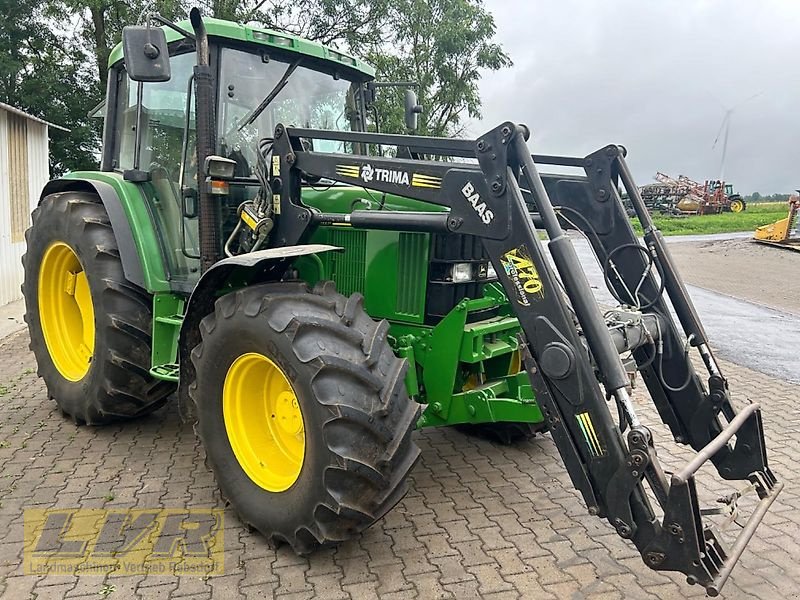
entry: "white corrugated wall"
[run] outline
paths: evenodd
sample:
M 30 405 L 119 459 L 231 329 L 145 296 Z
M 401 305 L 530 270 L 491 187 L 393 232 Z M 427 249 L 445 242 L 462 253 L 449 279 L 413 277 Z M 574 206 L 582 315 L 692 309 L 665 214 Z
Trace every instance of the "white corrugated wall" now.
M 9 112 L 0 109 L 0 307 L 22 297 L 20 290 L 23 275 L 21 263 L 21 258 L 25 250 L 24 240 L 20 240 L 20 230 L 30 225 L 30 213 L 36 206 L 42 189 L 49 179 L 48 154 L 48 134 L 47 125 L 15 115 L 17 124 L 24 118 L 27 141 L 24 148 L 9 140 Z M 12 178 L 16 178 L 19 183 L 27 180 L 27 199 L 21 197 L 17 202 L 27 202 L 27 208 L 11 201 Z M 27 161 L 27 178 L 19 172 L 19 167 Z M 20 222 L 20 214 L 27 215 L 26 221 Z M 13 214 L 17 211 L 16 220 Z M 15 139 L 21 141 L 18 135 Z

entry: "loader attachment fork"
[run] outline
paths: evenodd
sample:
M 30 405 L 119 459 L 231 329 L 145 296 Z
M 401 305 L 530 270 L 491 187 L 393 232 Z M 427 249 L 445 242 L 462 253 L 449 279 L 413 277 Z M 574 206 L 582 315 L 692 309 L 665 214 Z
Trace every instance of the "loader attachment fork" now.
M 473 141 L 277 127 L 273 146 L 271 188 L 280 215 L 273 238 L 281 245 L 301 243 L 316 225 L 450 232 L 479 236 L 525 334 L 521 344 L 523 363 L 574 486 L 582 493 L 590 513 L 606 518 L 623 538 L 630 539 L 652 569 L 678 571 L 716 596 L 770 504 L 782 488 L 768 469 L 759 404 L 748 404 L 738 413 L 731 403 L 727 383 L 709 347 L 707 337 L 659 231 L 653 225 L 619 147 L 610 145 L 582 159 L 531 155 L 527 148 L 528 129 L 506 122 Z M 761 500 L 731 549 L 727 549 L 712 528 L 704 525 L 694 477 L 701 465 L 710 460 L 724 479 L 749 481 Z M 312 181 L 324 178 L 426 201 L 450 209 L 442 214 L 357 210 L 347 214 L 327 214 L 301 206 L 300 184 L 304 177 Z M 639 420 L 628 392 L 629 379 L 620 357 L 620 345 L 631 351 L 660 416 L 678 443 L 690 445 L 698 455 L 684 467 L 668 476 L 660 465 L 651 431 Z M 585 233 L 604 271 L 609 288 L 622 306 L 620 313 L 641 321 L 647 332 L 637 343 L 615 343 L 610 324 L 599 308 L 573 246 L 562 227 L 562 222 Z M 365 144 L 407 146 L 415 156 L 470 157 L 478 164 L 313 152 L 313 139 Z M 638 241 L 619 199 L 617 184 L 622 181 L 644 230 L 644 246 Z M 584 168 L 585 177 L 540 175 L 536 163 Z M 689 361 L 688 350 L 696 347 L 709 374 L 705 384 Z M 546 230 L 554 268 L 550 265 L 536 227 Z M 645 481 L 663 512 L 662 520 L 654 511 Z M 683 335 L 672 317 L 666 299 L 674 306 Z M 620 411 L 620 426 L 615 419 L 615 407 Z

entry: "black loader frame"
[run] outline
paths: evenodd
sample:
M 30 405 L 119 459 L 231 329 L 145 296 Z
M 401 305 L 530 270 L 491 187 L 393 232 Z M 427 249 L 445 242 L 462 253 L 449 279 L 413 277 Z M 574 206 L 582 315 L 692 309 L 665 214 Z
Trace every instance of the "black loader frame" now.
M 530 155 L 527 145 L 528 129 L 506 122 L 474 141 L 277 127 L 272 144 L 270 186 L 277 219 L 269 246 L 282 247 L 304 243 L 316 225 L 335 224 L 359 228 L 446 232 L 479 236 L 524 330 L 523 361 L 571 480 L 583 496 L 591 514 L 607 518 L 622 538 L 631 539 L 651 569 L 684 572 L 689 583 L 702 584 L 710 595 L 717 595 L 765 513 L 782 488 L 768 468 L 759 404 L 751 402 L 738 412 L 730 402 L 728 384 L 710 350 L 707 337 L 659 231 L 655 228 L 625 161 L 625 150 L 611 145 L 582 158 Z M 726 549 L 714 528 L 704 526 L 693 475 L 709 459 L 725 480 L 747 480 L 761 499 L 731 549 Z M 356 210 L 348 214 L 325 214 L 301 204 L 301 183 L 321 178 L 357 185 L 375 191 L 395 194 L 450 208 L 447 212 L 404 212 Z M 697 450 L 695 458 L 668 478 L 658 461 L 650 430 L 640 423 L 628 393 L 630 380 L 619 352 L 630 349 L 660 415 L 677 442 Z M 644 321 L 639 339 L 629 339 L 631 327 L 611 325 L 601 313 L 562 221 L 586 234 L 603 268 L 611 293 Z M 342 141 L 362 148 L 370 145 L 397 146 L 406 158 L 313 152 L 314 139 Z M 621 182 L 644 229 L 644 246 L 638 241 L 618 195 Z M 540 175 L 536 164 L 583 168 L 585 176 Z M 688 357 L 689 346 L 698 349 L 709 375 L 705 386 Z M 287 267 L 289 260 L 267 262 L 263 278 L 279 277 Z M 555 270 L 548 261 L 536 227 L 546 230 Z M 476 163 L 425 160 L 429 156 L 478 159 Z M 645 480 L 664 513 L 660 521 L 646 491 Z M 669 311 L 665 291 L 682 327 L 685 341 Z M 621 413 L 618 425 L 609 406 L 612 399 Z

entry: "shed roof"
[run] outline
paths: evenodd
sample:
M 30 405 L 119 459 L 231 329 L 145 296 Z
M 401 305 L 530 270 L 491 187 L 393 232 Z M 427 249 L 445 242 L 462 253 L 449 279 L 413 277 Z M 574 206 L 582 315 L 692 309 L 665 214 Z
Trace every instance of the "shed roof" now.
M 22 116 L 36 122 L 41 123 L 58 130 L 69 132 L 70 130 L 64 127 L 47 121 L 30 114 L 22 110 L 2 102 L 0 102 L 0 109 Z

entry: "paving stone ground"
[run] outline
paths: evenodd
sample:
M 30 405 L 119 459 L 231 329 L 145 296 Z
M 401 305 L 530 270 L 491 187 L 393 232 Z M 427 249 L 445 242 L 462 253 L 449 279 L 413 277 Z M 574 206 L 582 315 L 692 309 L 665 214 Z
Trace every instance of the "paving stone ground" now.
M 443 429 L 415 433 L 424 456 L 415 470 L 409 495 L 381 521 L 354 542 L 301 559 L 285 548 L 273 549 L 257 534 L 246 531 L 230 510 L 225 514 L 225 575 L 210 578 L 143 576 L 25 576 L 22 572 L 23 531 L 22 510 L 28 508 L 147 508 L 224 507 L 190 425 L 182 423 L 174 403 L 137 422 L 101 428 L 78 427 L 62 417 L 37 377 L 25 330 L 0 342 L 0 595 L 7 599 L 116 598 L 174 599 L 297 598 L 495 598 L 680 598 L 704 596 L 703 589 L 685 584 L 681 577 L 656 573 L 646 568 L 632 546 L 620 538 L 607 523 L 587 514 L 582 499 L 573 490 L 549 435 L 509 448 Z M 771 466 L 787 487 L 764 520 L 724 590 L 724 598 L 800 598 L 800 415 L 798 387 L 731 364 L 724 364 L 736 397 L 762 401 Z M 634 396 L 643 421 L 654 426 L 659 420 L 641 387 Z M 661 444 L 658 455 L 669 467 L 680 465 L 687 455 L 672 444 Z M 701 497 L 712 502 L 724 488 L 711 478 L 700 481 Z M 658 440 L 670 440 L 662 427 L 653 427 Z

